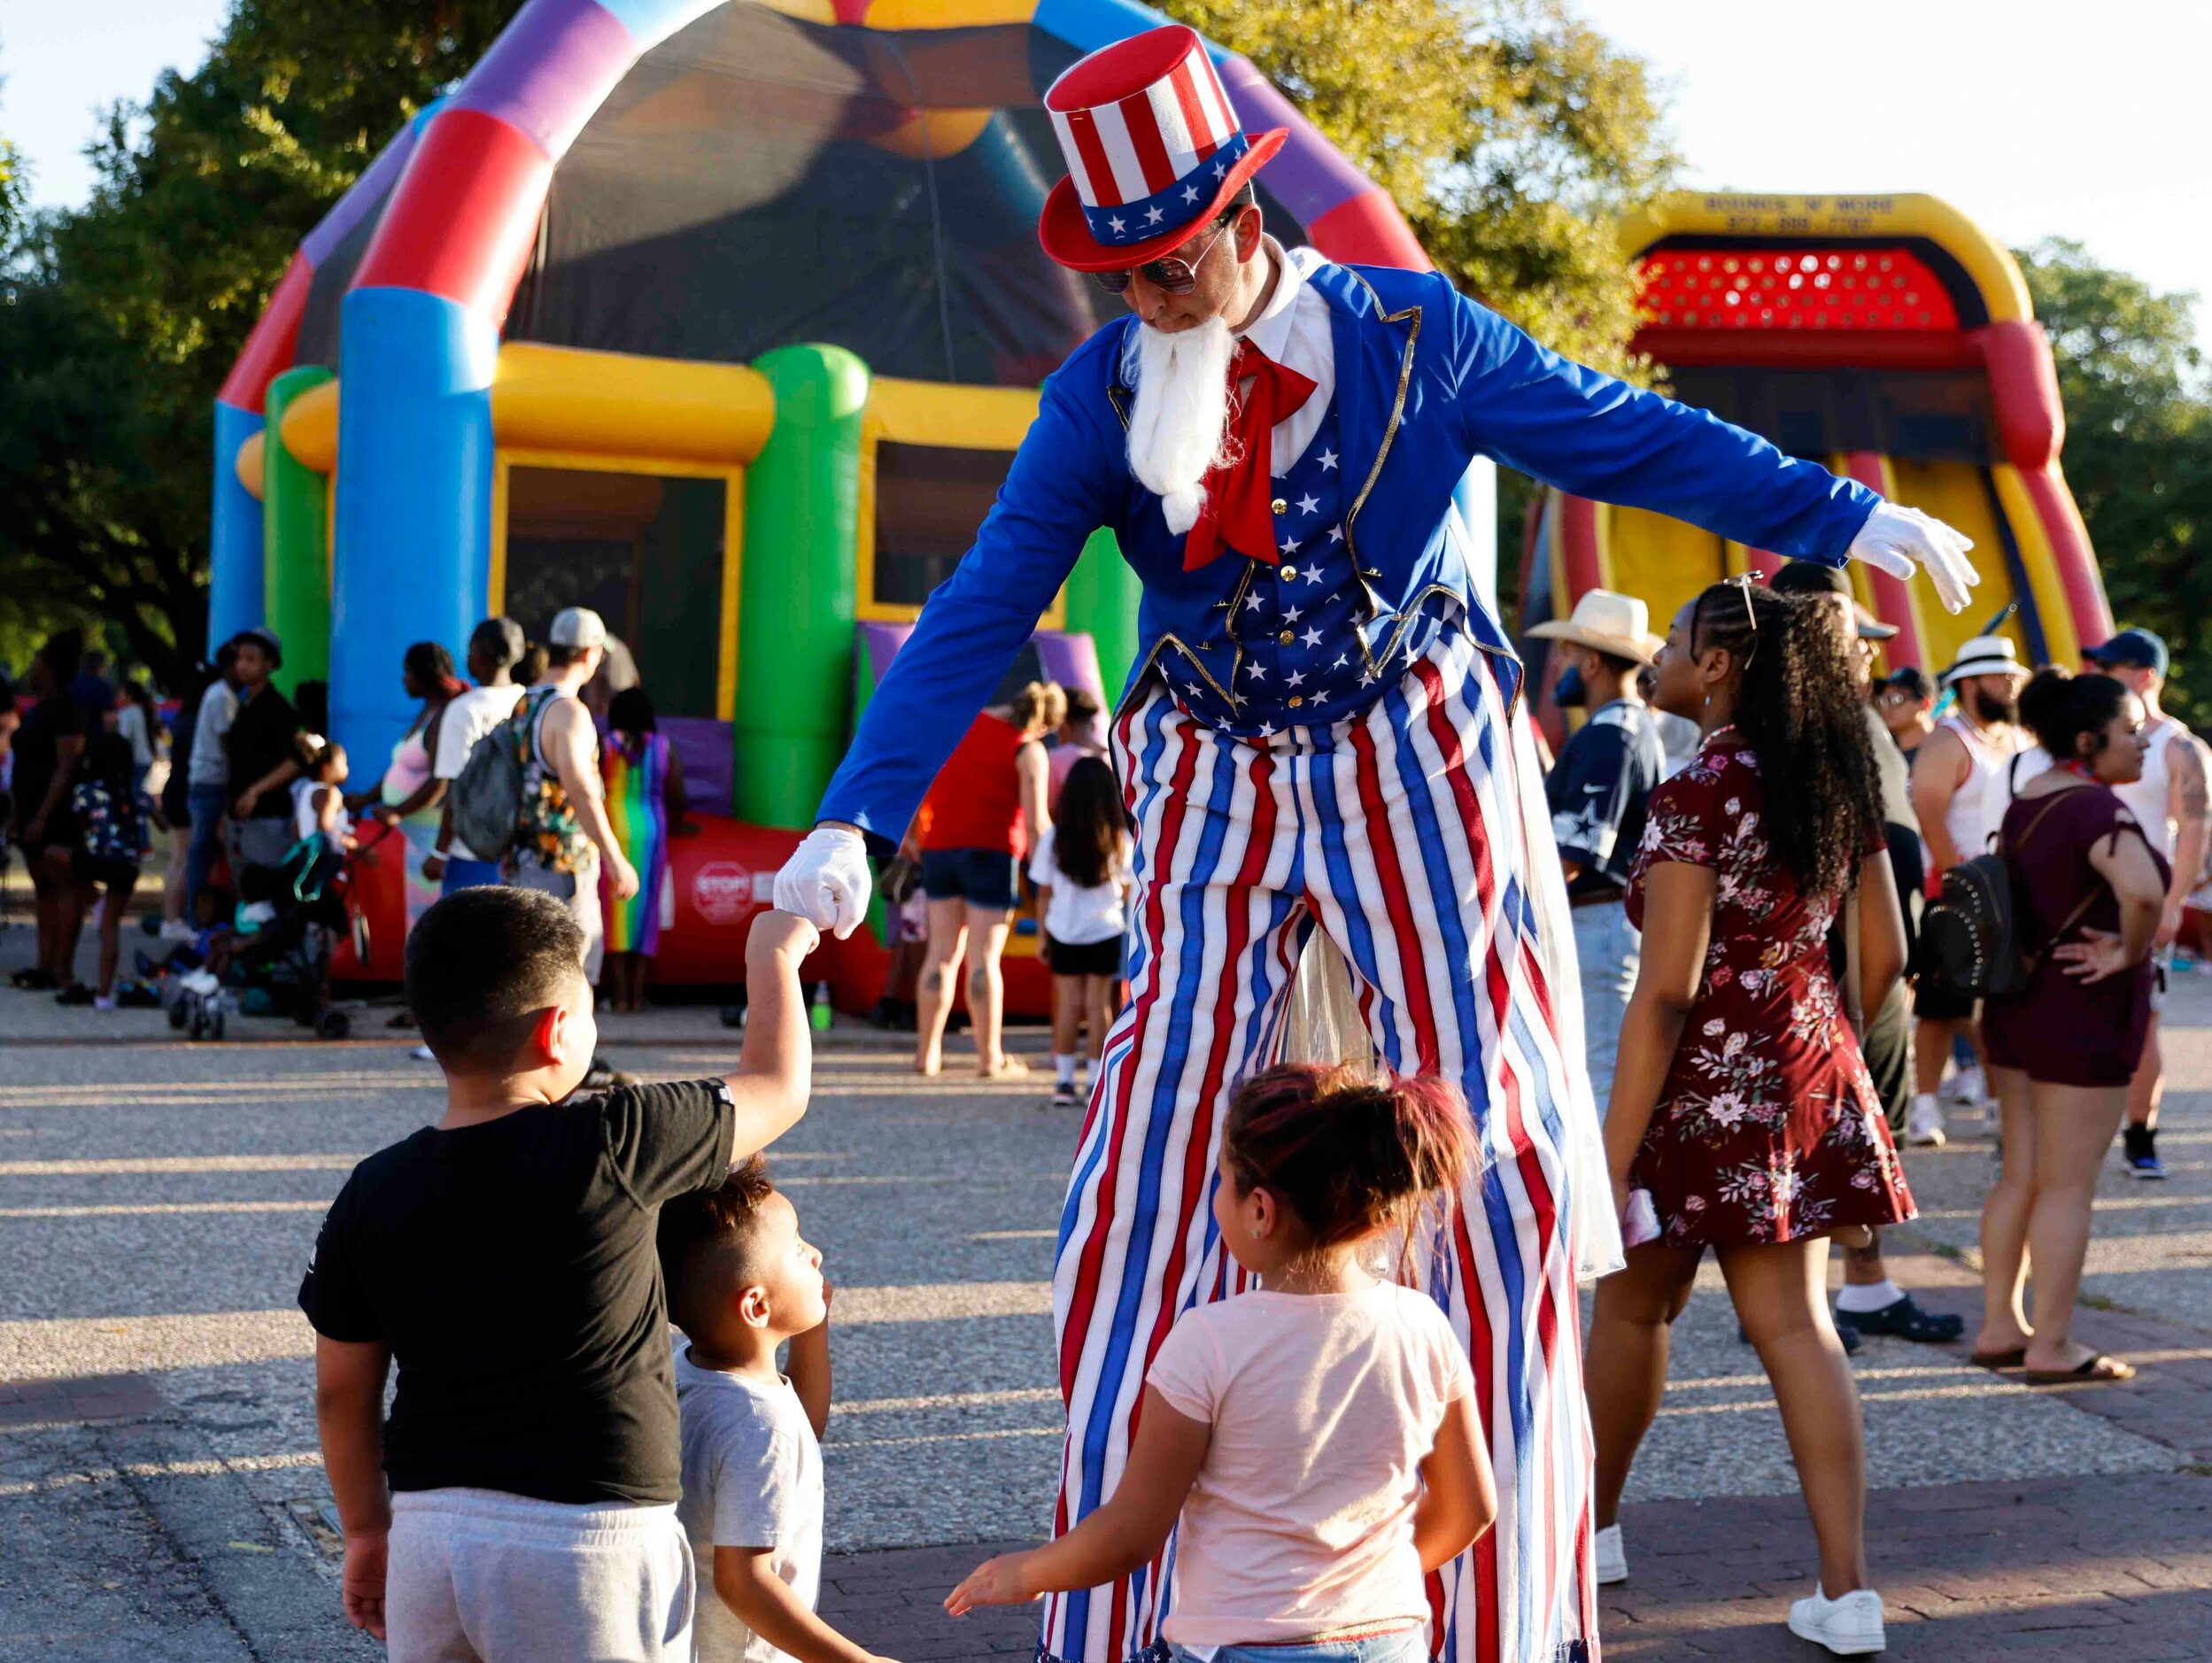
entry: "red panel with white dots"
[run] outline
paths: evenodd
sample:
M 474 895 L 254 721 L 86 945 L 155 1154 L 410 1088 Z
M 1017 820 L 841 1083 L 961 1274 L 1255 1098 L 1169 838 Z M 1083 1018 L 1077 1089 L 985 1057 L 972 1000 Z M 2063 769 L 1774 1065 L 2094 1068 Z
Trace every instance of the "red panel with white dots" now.
M 1960 326 L 1955 308 L 1940 279 L 1906 248 L 1859 245 L 1844 248 L 1794 246 L 1787 250 L 1663 249 L 1638 259 L 1640 321 L 1645 329 L 1954 332 Z

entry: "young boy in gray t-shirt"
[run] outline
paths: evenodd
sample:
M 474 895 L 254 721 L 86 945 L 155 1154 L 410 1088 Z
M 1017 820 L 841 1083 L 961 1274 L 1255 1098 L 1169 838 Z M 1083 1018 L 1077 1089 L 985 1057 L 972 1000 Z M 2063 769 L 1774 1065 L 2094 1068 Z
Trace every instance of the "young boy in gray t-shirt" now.
M 800 1235 L 795 1211 L 756 1158 L 732 1172 L 722 1187 L 662 1210 L 659 1241 L 671 1317 L 686 1336 L 675 1349 L 682 1450 L 682 1496 L 677 1513 L 689 1537 L 702 1585 L 694 1629 L 699 1663 L 878 1663 L 816 1616 L 825 1495 L 818 1437 L 826 1423 L 831 1388 L 826 1331 L 831 1291 L 821 1272 L 821 1254 Z M 788 1377 L 777 1370 L 776 1353 L 788 1342 Z

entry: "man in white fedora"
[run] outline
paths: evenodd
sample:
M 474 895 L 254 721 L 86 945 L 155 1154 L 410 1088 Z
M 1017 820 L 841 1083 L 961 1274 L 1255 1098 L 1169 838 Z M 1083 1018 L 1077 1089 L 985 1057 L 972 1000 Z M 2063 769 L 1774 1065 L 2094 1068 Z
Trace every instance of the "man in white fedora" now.
M 2017 693 L 2030 674 L 2010 638 L 1982 635 L 1966 640 L 1941 679 L 1956 700 L 1920 746 L 1911 774 L 1912 802 L 1928 852 L 1928 880 L 1931 892 L 1947 870 L 1984 852 L 2019 785 L 2049 765 L 2024 754 L 2035 747 L 2017 720 Z M 1906 1141 L 1922 1147 L 1940 1146 L 1946 1139 L 1939 1089 L 1954 1039 L 1963 1029 L 1979 1056 L 1975 1001 L 1923 985 L 1915 991 L 1914 1092 L 1906 1114 Z M 1982 1102 L 1985 1094 L 1979 1064 L 1960 1075 L 1957 1093 L 1968 1103 Z
M 1666 754 L 1656 722 L 1640 688 L 1640 670 L 1654 660 L 1657 647 L 1644 600 L 1595 588 L 1581 596 L 1568 619 L 1533 625 L 1529 636 L 1553 641 L 1561 665 L 1579 675 L 1586 690 L 1587 719 L 1564 746 L 1547 781 L 1547 797 L 1567 886 L 1582 994 L 1584 1052 L 1599 1116 L 1607 1108 L 1620 1025 L 1639 971 L 1640 937 L 1626 916 L 1625 895 L 1631 864 L 1641 842 L 1649 797 L 1666 773 Z

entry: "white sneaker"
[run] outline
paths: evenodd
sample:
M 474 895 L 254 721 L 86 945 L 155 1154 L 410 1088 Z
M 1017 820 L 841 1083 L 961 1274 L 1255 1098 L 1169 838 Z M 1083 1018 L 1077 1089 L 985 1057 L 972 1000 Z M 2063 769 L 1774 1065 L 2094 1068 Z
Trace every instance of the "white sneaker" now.
M 1787 1624 L 1793 1635 L 1821 1644 L 1836 1655 L 1856 1656 L 1877 1653 L 1885 1649 L 1883 1602 L 1877 1591 L 1860 1588 L 1831 1601 L 1817 1587 L 1814 1594 L 1792 1603 Z
M 1617 1524 L 1597 1531 L 1594 1540 L 1595 1573 L 1597 1583 L 1606 1585 L 1625 1582 L 1628 1578 L 1621 1528 Z
M 159 939 L 168 941 L 191 941 L 196 933 L 189 924 L 181 919 L 166 920 L 160 928 Z
M 410 1052 L 410 1056 L 414 1060 L 423 1062 L 435 1062 L 436 1058 L 434 1054 L 427 1045 L 420 1044 Z
M 1908 1110 L 1906 1127 L 1907 1144 L 1918 1147 L 1942 1147 L 1946 1141 L 1942 1108 L 1935 1094 L 1919 1094 L 1912 1098 Z
M 1957 1071 L 1946 1083 L 1942 1094 L 1946 1101 L 1963 1107 L 1980 1109 L 1988 1103 L 1988 1094 L 1983 1069 L 1978 1064 Z

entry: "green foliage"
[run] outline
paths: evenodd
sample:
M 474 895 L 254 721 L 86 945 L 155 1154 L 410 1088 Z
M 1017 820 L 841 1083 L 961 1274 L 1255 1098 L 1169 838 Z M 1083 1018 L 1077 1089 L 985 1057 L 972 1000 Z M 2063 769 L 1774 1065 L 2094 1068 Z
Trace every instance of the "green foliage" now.
M 1674 165 L 1646 66 L 1577 19 L 1564 0 L 1164 0 L 1164 10 L 1247 58 L 1292 97 L 1314 125 L 1390 194 L 1441 270 L 1557 351 L 1606 369 L 1633 372 L 1625 347 L 1633 330 L 1634 284 L 1613 243 L 1612 223 L 1623 209 L 1667 187 Z
M 481 56 L 518 0 L 238 0 L 204 66 L 162 75 L 145 104 L 114 109 L 92 149 L 98 182 L 81 210 L 21 220 L 0 255 L 0 630 L 84 605 L 123 630 L 132 653 L 172 686 L 204 646 L 213 398 L 299 241 L 405 121 Z M 8 228 L 6 185 L 0 183 L 0 234 Z
M 2051 335 L 2068 428 L 2061 464 L 2084 514 L 2118 623 L 2149 627 L 2166 638 L 2177 661 L 2167 700 L 2172 712 L 2198 727 L 2212 721 L 2212 389 L 2194 341 L 2195 294 L 2156 292 L 2137 277 L 2099 266 L 2077 243 L 2053 239 L 2017 253 L 2039 319 Z

